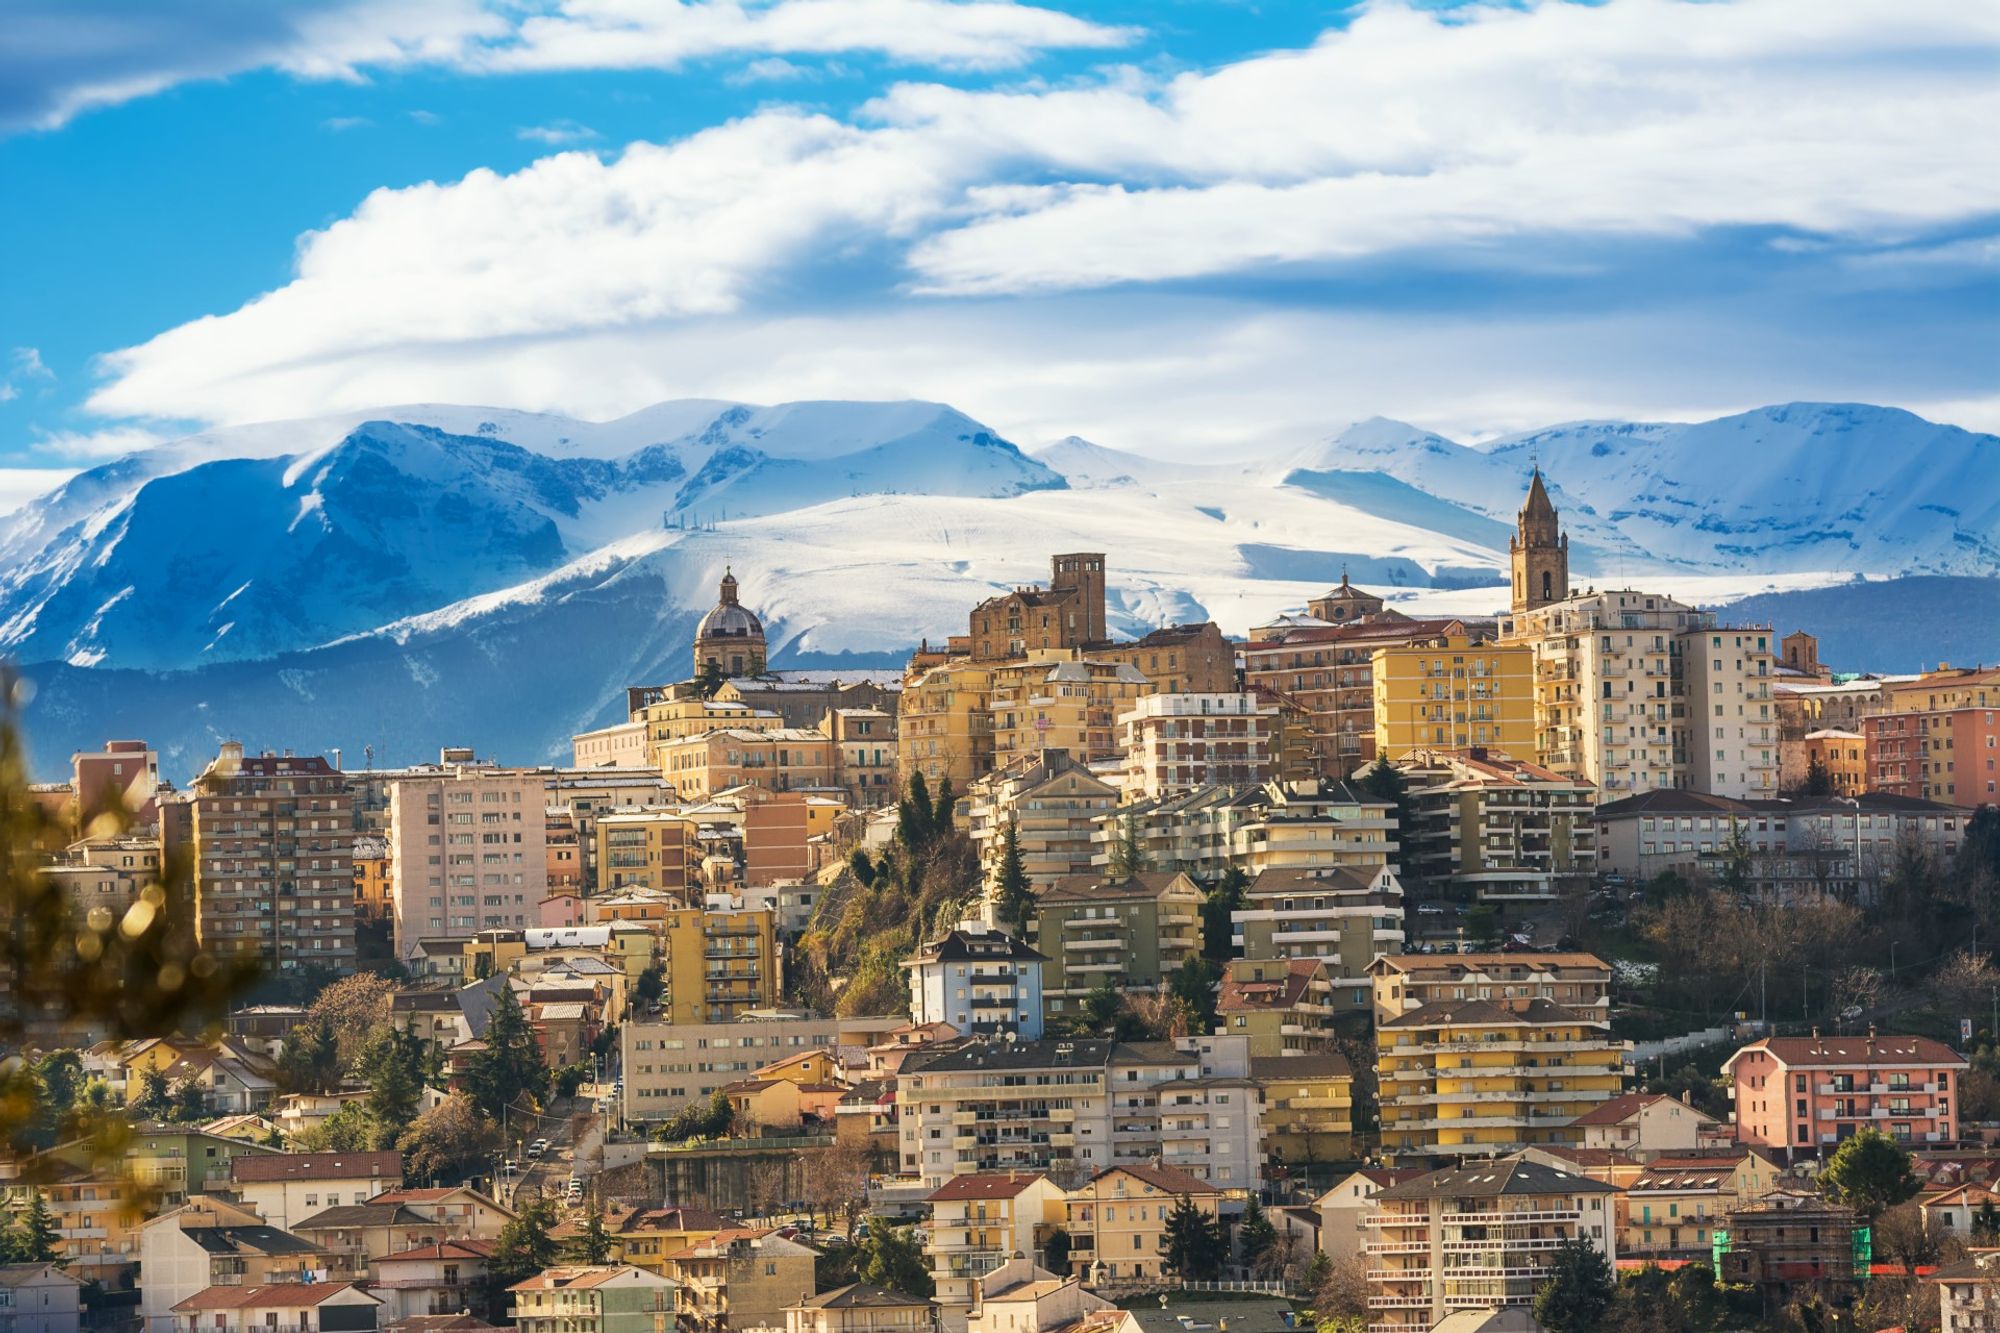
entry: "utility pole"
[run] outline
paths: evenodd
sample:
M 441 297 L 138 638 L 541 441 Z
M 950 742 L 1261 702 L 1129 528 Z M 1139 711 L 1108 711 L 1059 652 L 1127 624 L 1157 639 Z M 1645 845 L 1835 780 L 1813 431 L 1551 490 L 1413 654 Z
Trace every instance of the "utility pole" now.
M 1802 964 L 1802 1020 L 1809 1020 L 1810 1013 L 1809 992 L 1809 964 Z

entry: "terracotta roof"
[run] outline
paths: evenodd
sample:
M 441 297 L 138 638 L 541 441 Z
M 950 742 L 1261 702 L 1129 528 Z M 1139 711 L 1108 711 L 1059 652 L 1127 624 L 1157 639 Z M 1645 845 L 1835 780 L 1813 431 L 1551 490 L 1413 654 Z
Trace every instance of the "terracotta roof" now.
M 955 1177 L 927 1198 L 929 1202 L 1012 1198 L 1046 1177 L 1038 1172 L 1009 1172 L 973 1174 Z
M 571 1290 L 592 1288 L 628 1275 L 655 1276 L 629 1265 L 580 1266 L 551 1267 L 507 1288 L 511 1291 L 557 1289 Z
M 472 1258 L 482 1260 L 491 1259 L 495 1249 L 494 1242 L 473 1238 L 465 1238 L 423 1245 L 382 1256 L 371 1261 L 376 1264 L 392 1262 Z
M 1123 1172 L 1166 1193 L 1175 1194 L 1219 1194 L 1221 1191 L 1187 1172 L 1161 1165 L 1139 1164 L 1125 1164 L 1107 1168 L 1092 1179 L 1093 1183 L 1115 1173 Z
M 1181 872 L 1141 872 L 1120 881 L 1089 875 L 1061 876 L 1040 898 L 1042 904 L 1070 902 L 1100 902 L 1112 900 L 1150 901 L 1158 898 L 1181 880 L 1190 891 L 1199 891 Z
M 230 1179 L 237 1184 L 295 1180 L 335 1180 L 389 1178 L 399 1183 L 402 1178 L 402 1154 L 394 1151 L 346 1153 L 323 1152 L 246 1155 L 233 1158 L 230 1164 Z
M 1759 1039 L 1738 1050 L 1724 1062 L 1725 1072 L 1736 1061 L 1753 1051 L 1765 1050 L 1786 1066 L 1808 1068 L 1837 1066 L 1926 1065 L 1968 1066 L 1967 1059 L 1942 1042 L 1923 1036 L 1872 1036 L 1780 1037 Z
M 1674 1102 L 1678 1100 L 1665 1094 L 1631 1093 L 1616 1097 L 1579 1116 L 1569 1123 L 1573 1126 L 1604 1125 L 1617 1124 L 1648 1107 L 1663 1102 Z M 1714 1124 L 1714 1118 L 1689 1106 L 1684 1107 L 1704 1120 Z
M 873 1307 L 931 1306 L 931 1301 L 863 1283 L 856 1283 L 806 1298 L 793 1308 L 810 1309 L 841 1309 Z
M 331 1297 L 345 1292 L 354 1292 L 380 1304 L 379 1300 L 350 1282 L 322 1282 L 250 1286 L 224 1285 L 208 1287 L 171 1307 L 176 1311 L 186 1311 L 260 1308 L 291 1309 L 316 1306 Z

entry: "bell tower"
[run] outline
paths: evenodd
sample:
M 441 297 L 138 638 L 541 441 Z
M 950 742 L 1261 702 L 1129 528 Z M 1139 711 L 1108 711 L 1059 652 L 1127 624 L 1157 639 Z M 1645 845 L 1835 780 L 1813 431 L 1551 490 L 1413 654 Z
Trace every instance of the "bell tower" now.
M 1537 465 L 1533 472 L 1528 495 L 1519 513 L 1516 532 L 1509 541 L 1512 576 L 1511 610 L 1517 614 L 1568 598 L 1568 537 L 1561 532 L 1557 511 L 1550 500 Z

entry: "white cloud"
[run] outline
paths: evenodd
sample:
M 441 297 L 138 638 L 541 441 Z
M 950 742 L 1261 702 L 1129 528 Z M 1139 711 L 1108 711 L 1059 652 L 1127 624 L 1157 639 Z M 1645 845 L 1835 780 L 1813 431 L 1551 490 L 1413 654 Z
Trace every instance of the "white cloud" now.
M 29 502 L 49 492 L 76 474 L 76 469 L 12 468 L 0 468 L 0 515 L 11 514 Z
M 234 312 L 189 323 L 110 357 L 92 407 L 110 414 L 240 420 L 423 397 L 609 412 L 675 392 L 743 394 L 744 369 L 717 362 L 712 349 L 731 345 L 806 382 L 766 394 L 907 392 L 934 397 L 989 370 L 858 339 L 894 367 L 924 362 L 934 380 L 874 374 L 834 327 L 786 315 L 831 282 L 848 304 L 907 302 L 917 334 L 970 359 L 994 353 L 981 325 L 1014 318 L 1049 330 L 1065 308 L 1043 293 L 1239 273 L 1274 264 L 1365 259 L 1416 249 L 1463 264 L 1549 268 L 1572 237 L 1691 237 L 1717 228 L 1766 227 L 1874 244 L 2000 210 L 2000 174 L 1967 168 L 2000 105 L 1975 56 L 2000 51 L 2000 11 L 1942 0 L 1613 1 L 1439 17 L 1383 2 L 1311 47 L 1157 82 L 1129 69 L 1077 87 L 975 92 L 917 83 L 889 91 L 856 123 L 774 109 L 665 145 L 637 144 L 612 157 L 564 152 L 517 172 L 373 193 L 350 217 L 301 240 L 296 278 Z M 1251 384 L 1270 385 L 1245 348 L 1303 374 L 1297 393 L 1319 394 L 1336 349 L 1371 346 L 1351 320 L 1297 326 L 1330 344 L 1301 359 L 1271 334 L 1285 317 L 1233 308 L 1228 324 L 1198 337 L 1199 323 L 1092 325 L 1065 367 L 1000 357 L 1023 392 L 1073 406 L 1052 384 L 1073 377 L 1129 407 L 1156 393 L 1184 436 L 1241 432 Z M 1537 423 L 1569 412 L 1685 407 L 1685 395 L 1628 387 L 1587 393 L 1545 373 L 1465 389 L 1465 403 L 1435 410 L 1455 429 Z M 1705 389 L 1698 407 L 1738 405 L 1838 381 L 1797 373 L 1805 358 L 1787 345 L 1742 362 L 1774 370 L 1768 391 Z M 1205 421 L 1174 395 L 1206 357 L 1239 373 L 1211 388 Z M 520 41 L 580 61 L 600 38 L 524 24 Z M 1141 344 L 1095 378 L 1093 348 L 1123 338 Z M 593 0 L 591 33 L 629 21 L 627 4 Z M 1653 369 L 1683 376 L 1695 357 L 1666 345 Z M 1588 351 L 1591 340 L 1543 333 L 1541 346 Z M 1392 328 L 1382 340 L 1418 357 L 1423 342 Z M 842 13 L 895 7 L 822 0 Z M 1154 306 L 1093 305 L 1100 318 Z M 823 15 L 784 30 L 799 44 Z M 755 9 L 754 22 L 778 23 L 779 5 Z M 580 0 L 550 22 L 580 23 Z M 1014 305 L 964 300 L 1029 293 Z
M 565 146 L 594 140 L 600 137 L 595 130 L 573 121 L 564 120 L 545 125 L 526 127 L 517 130 L 516 137 L 521 140 L 553 146 Z
M 1011 0 L 566 0 L 531 7 L 504 0 L 194 0 L 167 6 L 135 6 L 120 0 L 20 0 L 0 56 L 0 128 L 56 127 L 87 110 L 145 97 L 181 83 L 274 68 L 305 79 L 358 80 L 370 71 L 426 66 L 478 73 L 617 68 L 674 68 L 699 59 L 794 54 L 872 53 L 900 61 L 969 68 L 1013 67 L 1048 48 L 1105 48 L 1129 41 L 1131 32 Z
M 325 119 L 322 123 L 323 128 L 335 133 L 339 133 L 354 129 L 371 127 L 374 123 L 370 118 L 355 116 L 338 116 Z
M 34 381 L 55 381 L 55 375 L 43 362 L 39 349 L 34 347 L 18 347 L 12 350 L 7 368 L 0 376 L 0 402 L 8 402 L 19 398 L 24 384 Z
M 150 429 L 134 426 L 117 426 L 95 431 L 57 431 L 40 433 L 30 447 L 35 455 L 87 462 L 96 462 L 152 448 L 164 442 L 167 437 Z

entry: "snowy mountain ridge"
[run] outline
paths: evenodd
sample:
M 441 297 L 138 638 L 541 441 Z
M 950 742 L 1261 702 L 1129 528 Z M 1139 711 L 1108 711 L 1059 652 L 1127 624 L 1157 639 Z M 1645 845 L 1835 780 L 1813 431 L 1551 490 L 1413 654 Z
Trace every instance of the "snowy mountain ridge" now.
M 1211 464 L 1164 462 L 1072 437 L 1027 454 L 986 426 L 944 404 L 816 402 L 764 406 L 685 399 L 602 423 L 472 406 L 414 406 L 210 431 L 89 470 L 0 523 L 0 650 L 64 683 L 38 746 L 93 744 L 105 724 L 81 704 L 112 679 L 135 682 L 171 716 L 126 727 L 198 750 L 264 716 L 308 718 L 330 744 L 472 741 L 446 692 L 486 687 L 479 723 L 519 758 L 548 758 L 571 730 L 602 719 L 625 682 L 683 675 L 691 630 L 728 565 L 770 630 L 774 661 L 893 665 L 917 640 L 962 631 L 965 609 L 991 593 L 1044 578 L 1053 551 L 1105 550 L 1116 632 L 1204 618 L 1240 634 L 1348 575 L 1410 610 L 1488 614 L 1505 604 L 1506 541 L 1532 465 L 1540 463 L 1572 538 L 1574 580 L 1639 582 L 1703 602 L 1847 583 L 1857 574 L 1991 577 L 2000 570 L 2000 441 L 1887 408 L 1795 403 L 1701 423 L 1576 422 L 1472 446 L 1378 417 L 1288 449 Z

